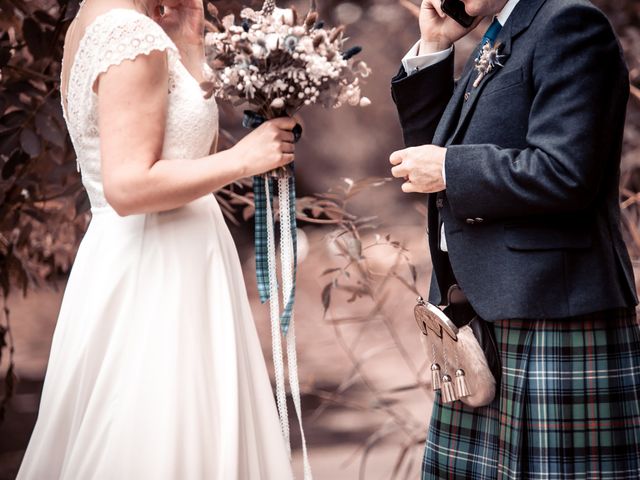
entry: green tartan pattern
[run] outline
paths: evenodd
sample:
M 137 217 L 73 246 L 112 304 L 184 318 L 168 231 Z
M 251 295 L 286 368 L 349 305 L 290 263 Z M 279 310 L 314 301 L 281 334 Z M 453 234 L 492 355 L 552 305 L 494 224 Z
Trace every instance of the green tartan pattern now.
M 268 256 L 267 233 L 267 222 L 274 223 L 274 217 L 267 218 L 266 201 L 266 182 L 269 181 L 269 199 L 272 206 L 274 195 L 278 187 L 278 180 L 268 175 L 253 176 L 253 182 L 255 213 L 255 230 L 254 235 L 256 262 L 256 277 L 259 296 L 262 304 L 270 299 Z M 297 268 L 297 235 L 295 178 L 293 171 L 293 165 L 291 165 L 291 174 L 288 178 L 289 192 L 289 202 L 290 224 L 293 247 L 293 284 L 291 293 L 284 306 L 280 321 L 283 333 L 287 334 L 291 318 L 295 299 Z
M 266 201 L 266 193 L 265 178 L 262 176 L 253 176 L 253 182 L 255 213 L 255 229 L 254 233 L 256 264 L 256 277 L 259 296 L 262 303 L 268 302 L 270 296 L 269 289 L 268 256 L 267 239 L 267 221 L 273 222 L 273 218 L 267 220 Z M 273 199 L 274 183 L 270 177 L 269 182 L 270 201 L 273 206 Z
M 636 480 L 640 478 L 640 330 L 634 308 L 625 308 L 558 320 L 506 320 L 493 323 L 502 362 L 502 381 L 500 394 L 489 406 L 473 409 L 459 402 L 445 406 L 437 392 L 427 438 L 422 470 L 422 479 L 551 479 Z

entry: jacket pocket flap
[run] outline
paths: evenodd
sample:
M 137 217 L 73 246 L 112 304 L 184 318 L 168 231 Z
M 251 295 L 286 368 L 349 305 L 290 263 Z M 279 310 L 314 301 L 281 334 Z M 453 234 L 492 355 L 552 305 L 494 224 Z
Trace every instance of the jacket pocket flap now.
M 563 227 L 540 225 L 505 225 L 504 233 L 505 243 L 508 248 L 516 250 L 536 250 L 569 249 L 589 248 L 592 244 L 592 236 L 588 229 L 582 226 L 567 226 Z
M 496 72 L 496 74 L 487 85 L 483 94 L 484 96 L 498 92 L 518 84 L 522 83 L 524 75 L 522 67 L 513 70 Z

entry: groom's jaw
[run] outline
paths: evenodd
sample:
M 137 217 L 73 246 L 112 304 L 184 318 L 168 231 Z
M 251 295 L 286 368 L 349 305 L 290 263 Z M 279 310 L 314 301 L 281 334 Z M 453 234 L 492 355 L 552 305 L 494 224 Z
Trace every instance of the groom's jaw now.
M 475 16 L 491 17 L 499 13 L 503 9 L 507 2 L 507 0 L 462 0 L 465 6 L 466 13 L 472 16 L 477 17 Z

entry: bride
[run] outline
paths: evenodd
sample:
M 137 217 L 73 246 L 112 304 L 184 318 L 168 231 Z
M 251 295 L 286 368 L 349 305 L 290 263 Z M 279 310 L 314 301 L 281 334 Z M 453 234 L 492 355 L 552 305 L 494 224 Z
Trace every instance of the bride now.
M 237 252 L 212 191 L 238 179 L 267 171 L 293 161 L 293 119 L 267 121 L 230 149 L 215 154 L 218 122 L 215 98 L 205 99 L 199 85 L 206 77 L 203 42 L 204 17 L 201 0 L 83 0 L 65 40 L 61 82 L 62 108 L 91 204 L 92 218 L 71 271 L 54 334 L 38 419 L 19 471 L 17 479 L 153 479 L 286 480 L 293 476 L 256 330 L 252 318 Z

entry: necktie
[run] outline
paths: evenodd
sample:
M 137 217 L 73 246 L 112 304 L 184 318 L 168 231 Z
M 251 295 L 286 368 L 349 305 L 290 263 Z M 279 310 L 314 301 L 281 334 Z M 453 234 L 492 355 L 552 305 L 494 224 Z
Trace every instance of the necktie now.
M 487 30 L 482 40 L 483 47 L 488 42 L 492 48 L 498 35 L 502 28 L 502 26 L 499 21 L 495 18 Z

